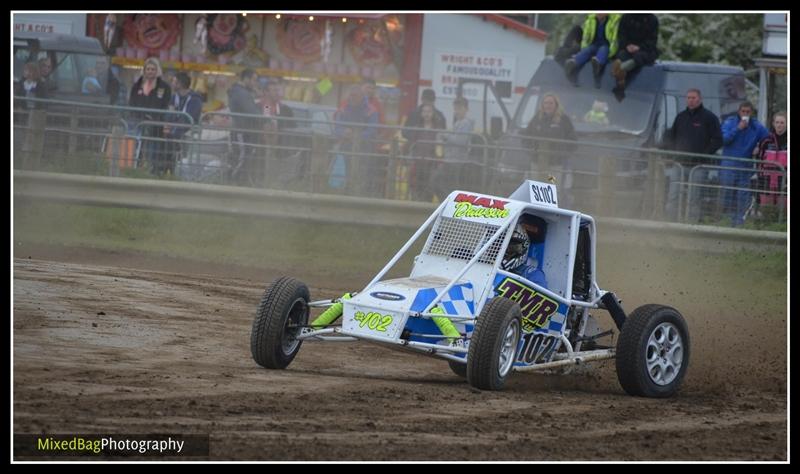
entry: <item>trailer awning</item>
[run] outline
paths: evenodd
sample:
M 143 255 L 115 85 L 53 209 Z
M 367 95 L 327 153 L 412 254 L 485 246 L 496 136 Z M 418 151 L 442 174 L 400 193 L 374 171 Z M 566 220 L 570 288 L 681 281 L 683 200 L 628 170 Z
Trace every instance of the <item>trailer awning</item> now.
M 381 18 L 391 13 L 346 13 L 342 12 L 332 13 L 320 13 L 309 11 L 310 12 L 285 14 L 281 16 L 290 17 L 306 17 L 313 16 L 316 18 L 333 18 L 340 19 L 338 18 L 358 19 L 373 20 Z

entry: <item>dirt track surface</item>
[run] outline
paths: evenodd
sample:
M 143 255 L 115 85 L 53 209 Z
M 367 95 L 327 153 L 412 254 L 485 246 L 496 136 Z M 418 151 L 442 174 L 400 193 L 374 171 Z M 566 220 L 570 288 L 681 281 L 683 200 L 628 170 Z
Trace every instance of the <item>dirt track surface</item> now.
M 678 396 L 664 401 L 626 396 L 616 381 L 613 361 L 600 363 L 591 375 L 514 375 L 504 392 L 477 392 L 450 371 L 445 362 L 364 343 L 305 343 L 295 360 L 285 372 L 260 369 L 250 357 L 249 340 L 253 315 L 266 282 L 192 273 L 177 273 L 31 259 L 14 260 L 14 433 L 210 433 L 211 459 L 270 460 L 787 460 L 785 333 L 769 341 L 770 333 L 741 336 L 743 340 L 773 343 L 773 353 L 734 363 L 740 344 L 723 345 L 689 317 L 695 351 L 685 385 Z M 312 299 L 334 297 L 348 288 L 341 282 L 312 287 Z M 716 358 L 706 357 L 703 347 L 713 346 Z M 711 373 L 726 373 L 722 381 Z

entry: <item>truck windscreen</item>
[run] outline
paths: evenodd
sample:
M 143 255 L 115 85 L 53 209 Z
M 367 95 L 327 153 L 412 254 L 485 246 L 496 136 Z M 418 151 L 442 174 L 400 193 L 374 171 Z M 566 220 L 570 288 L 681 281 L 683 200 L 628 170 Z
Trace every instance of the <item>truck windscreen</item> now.
M 594 88 L 576 88 L 567 84 L 546 88 L 541 88 L 538 93 L 527 96 L 528 100 L 520 104 L 522 111 L 517 117 L 519 121 L 516 125 L 522 130 L 526 127 L 536 112 L 540 98 L 547 94 L 555 94 L 569 117 L 578 133 L 619 132 L 637 135 L 643 133 L 647 127 L 656 99 L 656 94 L 637 91 L 628 91 L 622 101 L 618 101 L 611 91 Z

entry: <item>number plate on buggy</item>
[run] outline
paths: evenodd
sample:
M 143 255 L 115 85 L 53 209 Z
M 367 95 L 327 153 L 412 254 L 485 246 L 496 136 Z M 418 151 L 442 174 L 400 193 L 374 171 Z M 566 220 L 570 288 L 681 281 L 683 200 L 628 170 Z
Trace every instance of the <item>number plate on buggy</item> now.
M 346 332 L 393 340 L 397 338 L 400 330 L 403 326 L 405 318 L 400 314 L 395 313 L 375 308 L 364 307 L 355 305 L 345 305 L 345 309 L 343 323 L 343 328 Z

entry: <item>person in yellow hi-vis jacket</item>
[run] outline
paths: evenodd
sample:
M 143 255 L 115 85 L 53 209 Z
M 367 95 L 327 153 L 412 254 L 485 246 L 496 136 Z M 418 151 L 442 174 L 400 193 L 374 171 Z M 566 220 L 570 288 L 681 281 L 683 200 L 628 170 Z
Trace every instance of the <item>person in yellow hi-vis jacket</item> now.
M 607 61 L 616 55 L 618 47 L 617 36 L 619 23 L 621 18 L 620 14 L 597 13 L 587 15 L 583 27 L 583 34 L 581 44 L 581 50 L 565 62 L 564 66 L 567 76 L 573 83 L 576 79 L 577 73 L 585 63 L 591 60 L 595 78 L 599 78 Z

